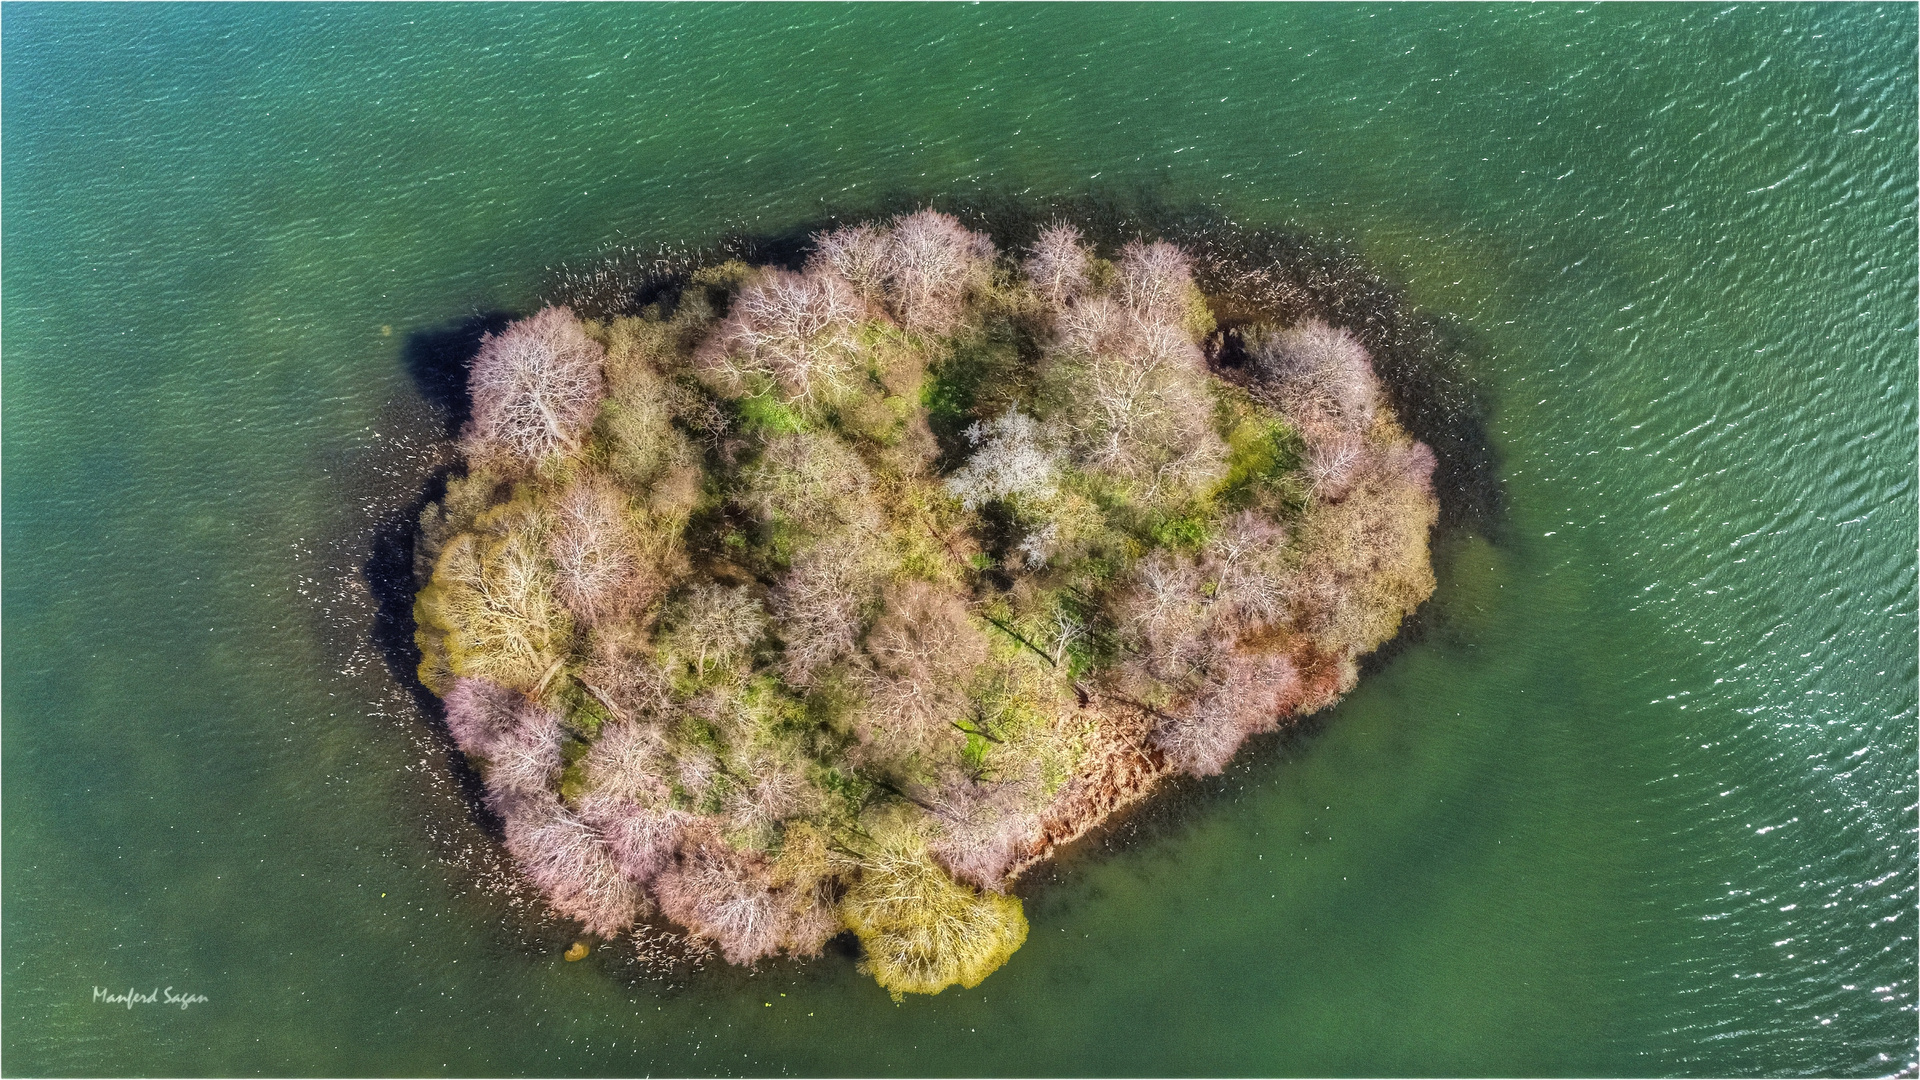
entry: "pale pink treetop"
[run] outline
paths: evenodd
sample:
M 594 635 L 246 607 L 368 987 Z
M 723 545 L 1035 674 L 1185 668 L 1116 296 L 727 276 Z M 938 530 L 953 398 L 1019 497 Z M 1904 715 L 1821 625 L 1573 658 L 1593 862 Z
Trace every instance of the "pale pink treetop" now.
M 558 914 L 581 921 L 590 932 L 607 937 L 615 936 L 635 920 L 646 901 L 638 885 L 623 872 L 599 830 L 561 805 L 549 791 L 517 800 L 505 821 L 505 841 L 509 852 L 548 899 Z
M 1119 262 L 1119 281 L 1121 296 L 1128 307 L 1148 318 L 1177 325 L 1185 314 L 1192 278 L 1189 260 L 1181 249 L 1163 240 L 1150 243 L 1132 242 L 1123 247 Z
M 839 274 L 811 271 L 802 275 L 773 268 L 739 291 L 727 317 L 700 353 L 699 363 L 730 389 L 743 388 L 746 377 L 756 373 L 769 375 L 790 400 L 829 398 L 843 391 L 852 375 L 852 331 L 867 307 L 851 285 Z
M 889 237 L 886 281 L 896 316 L 910 329 L 939 333 L 949 331 L 960 317 L 967 286 L 989 272 L 995 255 L 994 245 L 985 235 L 968 230 L 953 216 L 928 209 L 896 218 Z
M 961 316 L 967 289 L 990 274 L 996 251 L 988 236 L 968 230 L 953 216 L 929 209 L 897 217 L 884 230 L 866 224 L 817 233 L 808 266 L 809 274 L 827 274 L 845 281 L 862 299 L 882 304 L 908 329 L 932 333 L 948 333 Z
M 1087 288 L 1090 254 L 1078 229 L 1063 222 L 1053 222 L 1043 229 L 1030 250 L 1030 256 L 1021 264 L 1024 272 L 1037 291 L 1057 307 L 1063 306 Z
M 462 436 L 470 455 L 484 459 L 506 459 L 528 465 L 551 454 L 574 451 L 594 420 L 603 392 L 603 347 L 588 337 L 570 309 L 553 305 L 484 338 L 472 365 L 468 383 L 474 412 Z
M 1317 319 L 1310 319 L 1264 339 L 1254 349 L 1253 358 L 1256 374 L 1280 406 L 1296 414 L 1318 415 L 1357 432 L 1370 425 L 1381 392 L 1367 349 L 1345 328 L 1335 328 Z

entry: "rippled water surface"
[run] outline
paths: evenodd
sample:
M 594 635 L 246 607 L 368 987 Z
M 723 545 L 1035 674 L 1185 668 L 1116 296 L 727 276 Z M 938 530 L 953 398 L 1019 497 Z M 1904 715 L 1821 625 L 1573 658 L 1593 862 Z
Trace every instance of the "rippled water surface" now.
M 8 1073 L 678 1073 L 1885 1074 L 1915 1067 L 1916 18 L 1912 6 L 1288 7 L 5 7 L 4 46 L 4 1048 Z M 566 928 L 526 917 L 498 884 L 441 752 L 376 648 L 366 568 L 374 524 L 400 512 L 444 449 L 442 417 L 418 386 L 443 332 L 474 312 L 525 310 L 556 267 L 606 249 L 791 224 L 880 198 L 1140 191 L 1261 224 L 1294 224 L 1346 238 L 1457 329 L 1492 396 L 1509 514 L 1494 539 L 1453 538 L 1424 633 L 1307 734 L 1258 748 L 1222 780 L 1162 799 L 1113 850 L 1081 854 L 1033 890 L 1030 943 L 981 987 L 893 1004 L 848 958 L 651 977 L 618 948 L 565 965 Z M 96 1004 L 92 988 L 170 987 L 210 999 L 189 1009 Z

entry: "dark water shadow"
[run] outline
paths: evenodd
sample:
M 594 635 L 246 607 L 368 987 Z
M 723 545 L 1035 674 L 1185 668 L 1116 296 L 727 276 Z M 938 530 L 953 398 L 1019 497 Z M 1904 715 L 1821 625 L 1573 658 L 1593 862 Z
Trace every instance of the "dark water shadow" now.
M 495 311 L 476 314 L 447 326 L 417 332 L 408 336 L 403 351 L 404 364 L 419 394 L 445 420 L 447 438 L 455 437 L 471 415 L 471 401 L 468 388 L 470 366 L 484 336 L 501 331 L 514 318 L 509 313 Z
M 494 840 L 504 835 L 501 821 L 485 804 L 483 779 L 453 741 L 440 700 L 420 680 L 417 673 L 422 656 L 415 640 L 414 597 L 424 579 L 417 555 L 418 522 L 426 508 L 444 498 L 448 481 L 461 466 L 444 464 L 431 470 L 415 495 L 397 509 L 373 523 L 360 573 L 376 603 L 370 637 L 392 679 L 411 699 L 448 764 L 449 772 L 472 821 Z M 421 331 L 410 336 L 403 349 L 404 362 L 417 391 L 443 425 L 445 438 L 452 439 L 469 418 L 468 371 L 485 335 L 499 331 L 513 319 L 504 311 L 475 314 L 448 326 Z

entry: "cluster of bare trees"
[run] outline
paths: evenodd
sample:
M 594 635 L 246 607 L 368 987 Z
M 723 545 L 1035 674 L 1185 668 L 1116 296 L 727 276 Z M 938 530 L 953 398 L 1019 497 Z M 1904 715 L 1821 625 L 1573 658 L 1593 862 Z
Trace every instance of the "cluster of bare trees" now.
M 503 821 L 508 851 L 560 914 L 581 920 L 591 931 L 612 936 L 633 922 L 645 903 L 639 883 L 621 864 L 602 829 L 584 815 L 562 805 L 553 788 L 562 764 L 563 720 L 556 712 L 522 693 L 481 678 L 456 678 L 444 698 L 448 726 L 460 748 L 485 768 L 488 804 Z
M 1287 619 L 1287 583 L 1292 575 L 1286 530 L 1255 512 L 1243 511 L 1226 519 L 1197 554 L 1158 551 L 1139 563 L 1116 609 L 1130 649 L 1115 681 L 1131 699 L 1151 705 L 1155 721 L 1150 737 L 1174 765 L 1199 775 L 1218 773 L 1248 735 L 1273 728 L 1298 702 L 1299 681 L 1285 655 L 1243 644 Z
M 1402 432 L 1384 405 L 1368 352 L 1349 331 L 1311 319 L 1259 340 L 1252 350 L 1255 392 L 1286 415 L 1307 443 L 1306 472 L 1317 499 L 1301 528 L 1306 556 L 1290 584 L 1293 621 L 1328 653 L 1354 657 L 1378 647 L 1434 588 L 1426 543 L 1437 513 L 1431 482 L 1435 461 L 1430 449 Z
M 1122 250 L 1114 283 L 1105 291 L 1090 291 L 1083 268 L 1091 253 L 1079 247 L 1069 228 L 1046 232 L 1025 265 L 1032 287 L 1061 304 L 1042 394 L 1046 419 L 1067 433 L 1076 464 L 1135 488 L 1146 502 L 1180 498 L 1194 492 L 1221 474 L 1227 454 L 1225 445 L 1213 427 L 1206 361 L 1186 325 L 1193 301 L 1190 269 L 1180 250 L 1166 243 L 1130 244 Z
M 797 543 L 789 564 L 769 591 L 768 603 L 783 645 L 780 666 L 783 675 L 795 687 L 811 687 L 816 674 L 853 653 L 894 559 L 879 537 L 886 515 L 875 498 L 870 468 L 845 441 L 823 432 L 802 432 L 769 438 L 758 459 L 742 470 L 736 501 L 769 527 L 787 531 Z
M 1367 352 L 1348 332 L 1311 321 L 1259 338 L 1253 351 L 1256 394 L 1301 433 L 1307 449 L 1303 468 L 1315 497 L 1294 535 L 1260 514 L 1246 510 L 1222 520 L 1196 555 L 1159 551 L 1138 563 L 1118 609 L 1132 648 L 1119 670 L 1128 693 L 1156 704 L 1152 739 L 1174 765 L 1202 776 L 1220 771 L 1244 739 L 1301 705 L 1306 690 L 1291 654 L 1270 644 L 1291 639 L 1324 655 L 1350 660 L 1378 646 L 1433 589 L 1426 540 L 1436 512 L 1431 492 L 1432 452 L 1400 431 L 1384 407 Z M 1165 290 L 1151 290 L 1150 303 L 1169 305 Z M 1163 254 L 1149 261 L 1164 268 L 1170 262 Z
M 788 400 L 816 403 L 844 398 L 858 375 L 856 328 L 864 320 L 891 317 L 910 330 L 933 334 L 951 333 L 964 314 L 966 297 L 989 280 L 995 253 L 990 239 L 968 230 L 948 214 L 927 210 L 897 217 L 888 227 L 850 226 L 816 236 L 815 249 L 803 273 L 763 269 L 734 297 L 728 316 L 702 346 L 697 359 L 709 379 L 729 394 L 751 388 L 755 376 L 768 378 Z
M 964 316 L 968 293 L 989 282 L 996 251 L 989 237 L 969 230 L 951 215 L 927 209 L 897 217 L 885 228 L 858 224 L 817 235 L 809 271 L 826 270 L 846 281 L 863 296 L 884 308 L 905 327 L 926 334 L 950 333 Z
M 1049 225 L 1018 264 L 1020 279 L 994 278 L 995 246 L 948 215 L 926 211 L 820 233 L 803 272 L 729 264 L 696 275 L 678 311 L 591 325 L 550 307 L 486 340 L 473 367 L 474 419 L 462 438 L 471 470 L 422 521 L 432 576 L 416 602 L 423 680 L 443 697 L 452 738 L 478 764 L 513 857 L 559 912 L 609 936 L 655 908 L 743 964 L 780 952 L 810 956 L 842 928 L 856 931 L 878 978 L 896 992 L 975 984 L 1020 945 L 1026 927 L 1008 877 L 1058 835 L 1052 815 L 1089 769 L 1090 746 L 1202 775 L 1220 772 L 1245 739 L 1327 699 L 1328 672 L 1381 642 L 1432 588 L 1426 553 L 1433 455 L 1394 424 L 1364 348 L 1347 332 L 1314 322 L 1252 336 L 1249 387 L 1229 390 L 1209 371 L 1197 339 L 1212 323 L 1184 252 L 1165 242 L 1133 242 L 1102 260 L 1070 224 Z M 1250 469 L 1232 408 L 1275 431 L 1297 430 L 1307 449 L 1286 499 L 1232 495 Z M 1038 339 L 1039 368 L 971 391 L 956 342 L 1016 356 Z M 942 471 L 925 401 L 973 399 L 958 466 Z M 1132 716 L 1123 740 L 1110 725 L 1115 709 Z

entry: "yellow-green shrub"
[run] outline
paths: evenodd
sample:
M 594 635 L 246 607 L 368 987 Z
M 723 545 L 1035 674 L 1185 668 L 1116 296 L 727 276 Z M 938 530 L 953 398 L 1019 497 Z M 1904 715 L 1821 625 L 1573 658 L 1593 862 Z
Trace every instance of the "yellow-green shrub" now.
M 1015 897 L 977 891 L 956 882 L 933 861 L 918 838 L 902 831 L 879 842 L 873 852 L 860 860 L 860 875 L 839 903 L 839 916 L 863 943 L 868 971 L 897 998 L 904 993 L 936 994 L 955 983 L 971 989 L 1006 961 L 1025 941 L 1028 927 L 1020 901 Z
M 572 632 L 571 620 L 556 599 L 543 547 L 547 523 L 530 501 L 522 499 L 487 510 L 476 521 L 473 529 L 447 543 L 436 564 L 432 578 L 416 599 L 417 641 L 423 653 L 419 676 L 431 689 L 445 687 L 445 674 L 483 678 L 517 690 L 534 691 L 566 656 Z

